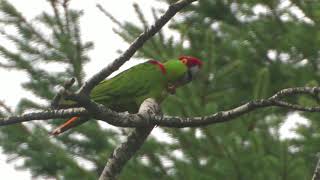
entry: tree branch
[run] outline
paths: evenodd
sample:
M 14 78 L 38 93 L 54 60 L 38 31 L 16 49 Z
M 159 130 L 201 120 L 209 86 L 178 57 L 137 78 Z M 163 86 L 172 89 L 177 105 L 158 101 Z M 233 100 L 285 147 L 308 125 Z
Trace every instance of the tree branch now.
M 63 94 L 65 94 L 65 92 L 71 88 L 71 87 L 75 82 L 75 78 L 72 78 L 64 82 L 64 84 L 57 94 L 56 94 L 51 102 L 51 107 L 55 109 L 58 109 L 60 105 L 61 97 L 62 99 Z
M 146 127 L 139 127 L 134 130 L 127 138 L 127 140 L 118 146 L 113 152 L 108 159 L 107 163 L 99 179 L 100 180 L 109 180 L 116 179 L 116 178 L 120 173 L 123 167 L 140 148 L 151 132 L 154 127 L 153 125 L 150 125 Z M 153 116 L 160 113 L 160 108 L 154 99 L 148 99 L 144 101 L 140 107 L 139 113 L 143 116 Z
M 0 107 L 2 107 L 7 113 L 12 114 L 12 111 L 10 107 L 5 104 L 5 102 L 0 100 Z
M 320 180 L 320 158 L 318 155 L 319 158 L 315 168 L 314 174 L 313 175 L 312 180 Z
M 57 110 L 51 110 L 40 112 L 27 114 L 20 116 L 15 116 L 4 118 L 0 118 L 0 126 L 2 126 L 24 122 L 34 120 L 42 120 L 56 118 L 66 118 L 76 116 L 82 117 L 83 116 L 90 116 L 108 123 L 115 126 L 122 127 L 145 127 L 154 125 L 177 128 L 190 127 L 196 127 L 210 125 L 212 124 L 230 121 L 242 115 L 261 108 L 272 107 L 281 107 L 299 111 L 312 112 L 320 112 L 320 106 L 310 107 L 294 104 L 281 100 L 281 98 L 302 94 L 307 95 L 311 95 L 312 98 L 320 92 L 320 87 L 297 87 L 295 88 L 290 88 L 281 90 L 269 98 L 265 99 L 251 101 L 235 108 L 225 111 L 221 111 L 211 115 L 200 117 L 187 117 L 187 118 L 172 116 L 158 116 L 160 115 L 151 116 L 144 114 L 140 114 L 118 113 L 100 104 L 98 104 L 90 100 L 87 96 L 83 96 L 76 94 L 65 94 L 65 97 L 78 103 L 85 108 L 73 108 Z
M 320 106 L 312 107 L 306 107 L 301 105 L 289 103 L 279 99 L 285 97 L 290 97 L 294 95 L 300 94 L 304 94 L 313 96 L 319 94 L 320 90 L 320 87 L 298 87 L 292 88 L 284 89 L 278 92 L 269 98 L 267 99 L 263 99 L 259 100 L 251 101 L 233 109 L 225 111 L 221 111 L 214 114 L 208 116 L 184 118 L 171 116 L 165 116 L 161 117 L 157 116 L 152 119 L 151 121 L 156 124 L 160 126 L 173 127 L 177 128 L 190 127 L 195 127 L 204 126 L 212 124 L 230 121 L 242 115 L 250 112 L 260 108 L 271 107 L 282 107 L 294 110 L 309 112 L 320 112 Z
M 114 23 L 118 25 L 119 27 L 123 28 L 123 25 L 115 18 L 108 12 L 103 8 L 101 4 L 97 4 L 96 7 L 108 18 Z
M 4 118 L 0 118 L 0 126 L 5 126 L 19 123 L 31 121 L 36 120 L 46 120 L 56 118 L 69 118 L 75 116 L 85 116 L 89 115 L 88 111 L 87 111 L 83 108 L 73 108 L 71 109 L 51 110 L 42 111 L 40 112 L 30 113 L 18 116 L 12 116 Z

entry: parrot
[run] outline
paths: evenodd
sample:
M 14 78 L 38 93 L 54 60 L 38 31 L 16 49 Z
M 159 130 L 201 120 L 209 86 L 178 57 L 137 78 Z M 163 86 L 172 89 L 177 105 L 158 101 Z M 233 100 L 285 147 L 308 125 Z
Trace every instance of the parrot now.
M 96 86 L 92 90 L 90 94 L 90 99 L 111 109 L 118 112 L 122 112 L 137 113 L 141 104 L 145 99 L 152 98 L 159 104 L 170 94 L 174 94 L 177 88 L 189 83 L 196 75 L 200 70 L 203 64 L 201 60 L 195 57 L 182 55 L 176 59 L 169 60 L 163 63 L 156 60 L 150 60 L 132 67 L 120 73 L 112 78 L 103 80 Z M 57 135 L 75 126 L 76 122 L 81 123 L 79 117 L 73 117 L 57 128 L 50 134 Z

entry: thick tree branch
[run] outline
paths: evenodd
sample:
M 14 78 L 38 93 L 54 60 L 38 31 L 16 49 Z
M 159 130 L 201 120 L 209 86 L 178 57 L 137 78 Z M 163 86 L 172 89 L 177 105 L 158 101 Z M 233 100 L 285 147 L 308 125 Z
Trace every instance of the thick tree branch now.
M 40 112 L 27 114 L 19 116 L 14 116 L 6 118 L 0 118 L 0 126 L 2 126 L 24 122 L 34 120 L 42 120 L 56 118 L 66 118 L 76 116 L 89 116 L 106 122 L 112 125 L 120 127 L 144 127 L 154 125 L 177 128 L 206 126 L 212 124 L 230 121 L 242 115 L 261 108 L 272 107 L 281 107 L 294 110 L 309 112 L 320 112 L 320 106 L 312 107 L 308 107 L 296 104 L 289 103 L 279 98 L 292 97 L 299 94 L 310 95 L 310 97 L 315 97 L 320 91 L 320 87 L 297 87 L 295 88 L 290 88 L 282 90 L 278 92 L 269 98 L 259 100 L 251 101 L 235 108 L 229 110 L 217 112 L 217 113 L 207 116 L 199 117 L 187 117 L 187 118 L 171 116 L 152 116 L 141 114 L 118 113 L 107 108 L 90 100 L 87 96 L 83 96 L 75 94 L 65 94 L 66 97 L 77 102 L 85 108 L 74 108 L 58 110 L 51 110 Z
M 88 111 L 87 111 L 83 108 L 74 108 L 70 109 L 52 110 L 41 111 L 41 112 L 28 113 L 23 115 L 17 116 L 12 116 L 4 118 L 0 118 L 0 126 L 3 126 L 15 124 L 25 122 L 36 120 L 46 120 L 56 118 L 69 118 L 75 116 L 85 116 L 89 115 Z
M 108 159 L 107 163 L 99 179 L 100 180 L 107 180 L 116 179 L 116 178 L 120 173 L 123 167 L 126 163 L 140 148 L 151 132 L 154 127 L 152 124 L 151 126 L 141 127 L 136 128 L 127 138 L 127 140 L 118 146 L 113 152 Z M 160 109 L 158 105 L 155 100 L 151 99 L 148 99 L 144 101 L 140 107 L 139 113 L 143 116 L 153 116 L 160 113 Z
M 96 118 L 106 122 L 113 125 L 123 127 L 139 127 L 143 126 L 156 125 L 168 127 L 182 128 L 185 127 L 197 127 L 202 126 L 229 121 L 235 119 L 235 118 L 260 108 L 271 107 L 282 107 L 294 110 L 310 112 L 320 112 L 320 106 L 314 107 L 306 107 L 301 105 L 289 103 L 280 99 L 286 97 L 291 97 L 295 95 L 302 94 L 311 95 L 312 98 L 320 92 L 320 87 L 298 87 L 296 88 L 292 88 L 284 89 L 278 92 L 269 98 L 268 99 L 264 99 L 252 101 L 230 110 L 217 112 L 217 113 L 208 116 L 198 117 L 190 117 L 186 118 L 170 116 L 145 116 L 141 114 L 135 114 L 117 113 L 104 107 L 103 105 L 99 105 L 88 99 L 84 97 L 74 95 L 68 96 L 73 100 L 77 101 L 87 109 Z
M 146 29 L 129 47 L 123 54 L 106 67 L 89 79 L 80 90 L 80 92 L 85 94 L 89 94 L 93 87 L 94 87 L 100 82 L 110 75 L 113 72 L 117 70 L 127 61 L 134 55 L 136 51 L 142 47 L 144 43 L 158 32 L 175 14 L 183 8 L 196 0 L 181 0 L 169 6 L 168 10 L 155 22 L 156 23 L 149 28 L 151 29 Z

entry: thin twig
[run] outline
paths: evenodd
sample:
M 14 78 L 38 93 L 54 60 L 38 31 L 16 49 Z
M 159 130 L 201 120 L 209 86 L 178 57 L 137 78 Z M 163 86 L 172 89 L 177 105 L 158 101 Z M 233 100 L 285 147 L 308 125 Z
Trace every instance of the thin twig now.
M 59 108 L 59 104 L 61 100 L 62 96 L 65 92 L 65 91 L 70 89 L 71 87 L 75 82 L 75 78 L 72 78 L 70 79 L 66 81 L 65 81 L 63 86 L 59 91 L 54 97 L 51 103 L 51 107 L 55 109 Z
M 17 67 L 15 65 L 9 64 L 4 64 L 0 62 L 0 67 L 2 68 L 11 69 Z
M 156 116 L 155 119 L 149 120 L 160 126 L 180 128 L 189 127 L 197 127 L 210 125 L 212 124 L 225 122 L 230 121 L 244 114 L 248 113 L 257 109 L 268 107 L 280 107 L 287 108 L 293 110 L 308 112 L 320 112 L 320 106 L 310 107 L 289 103 L 279 99 L 285 97 L 291 97 L 295 95 L 300 94 L 313 95 L 320 92 L 320 87 L 298 87 L 294 88 L 290 88 L 284 89 L 278 92 L 269 98 L 267 99 L 263 99 L 259 100 L 251 101 L 235 108 L 225 111 L 221 111 L 211 115 L 202 117 L 195 117 L 185 118 L 170 116 L 166 116 L 160 117 Z
M 62 34 L 65 34 L 64 27 L 64 26 L 61 20 L 60 13 L 58 9 L 58 7 L 57 7 L 59 2 L 56 0 L 50 0 L 50 4 L 52 9 L 53 9 L 55 19 Z
M 7 113 L 12 114 L 12 112 L 11 108 L 7 105 L 6 106 L 5 102 L 0 100 L 0 107 L 4 108 L 4 109 Z
M 146 19 L 145 18 L 145 17 L 142 13 L 142 11 L 137 3 L 134 3 L 133 6 L 135 10 L 135 11 L 137 14 L 140 20 L 141 21 L 144 28 L 145 31 L 149 26 L 149 25 Z
M 69 0 L 64 0 L 62 4 L 63 10 L 64 8 L 64 13 L 66 25 L 65 24 L 68 34 L 71 34 L 70 27 L 69 11 L 68 7 L 69 3 Z
M 114 17 L 107 11 L 103 8 L 101 4 L 97 4 L 96 7 L 108 18 L 114 23 L 116 24 L 121 28 L 123 28 L 123 25 Z

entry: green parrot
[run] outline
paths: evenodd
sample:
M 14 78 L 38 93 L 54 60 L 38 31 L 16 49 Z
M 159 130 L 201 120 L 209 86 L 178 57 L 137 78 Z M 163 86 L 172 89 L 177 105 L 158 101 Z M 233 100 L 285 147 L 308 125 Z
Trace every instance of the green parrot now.
M 106 79 L 93 88 L 90 94 L 90 98 L 97 103 L 102 104 L 111 109 L 118 112 L 122 112 L 137 113 L 142 102 L 148 98 L 153 98 L 160 104 L 168 94 L 174 94 L 176 88 L 181 86 L 191 81 L 198 72 L 203 64 L 202 61 L 197 58 L 190 56 L 181 56 L 177 59 L 169 60 L 162 64 L 160 61 L 152 60 L 137 65 L 121 73 L 110 79 Z M 78 117 L 74 117 L 55 129 L 52 133 L 53 135 L 57 135 L 72 127 L 76 120 L 79 122 Z

